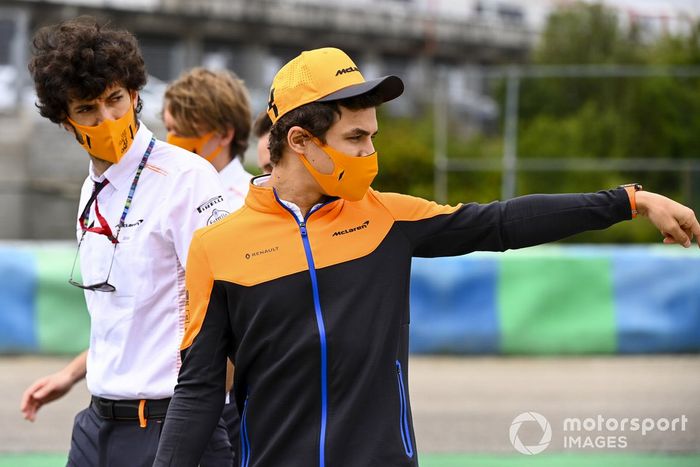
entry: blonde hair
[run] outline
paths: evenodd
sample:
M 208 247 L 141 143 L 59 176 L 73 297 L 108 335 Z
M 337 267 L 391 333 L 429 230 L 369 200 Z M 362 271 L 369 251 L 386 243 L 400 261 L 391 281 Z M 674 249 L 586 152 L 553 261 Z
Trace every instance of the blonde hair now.
M 176 80 L 169 84 L 166 90 L 164 105 L 175 121 L 175 130 L 180 136 L 193 137 L 212 131 L 224 134 L 230 129 L 234 129 L 234 136 L 231 145 L 231 156 L 242 155 L 247 149 L 252 120 L 248 94 L 243 81 L 232 72 L 226 70 L 213 71 L 198 67 L 185 72 Z

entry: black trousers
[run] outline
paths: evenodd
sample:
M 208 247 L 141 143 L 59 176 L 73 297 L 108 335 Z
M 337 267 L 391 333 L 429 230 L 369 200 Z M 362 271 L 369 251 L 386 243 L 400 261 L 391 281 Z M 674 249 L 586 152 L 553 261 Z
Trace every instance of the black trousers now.
M 138 421 L 127 421 L 102 419 L 91 406 L 76 414 L 72 434 L 71 443 L 67 467 L 151 467 L 154 461 L 163 424 L 163 419 L 149 419 L 145 428 L 141 428 Z M 233 461 L 228 431 L 224 423 L 221 419 L 200 462 L 200 467 L 233 467 Z

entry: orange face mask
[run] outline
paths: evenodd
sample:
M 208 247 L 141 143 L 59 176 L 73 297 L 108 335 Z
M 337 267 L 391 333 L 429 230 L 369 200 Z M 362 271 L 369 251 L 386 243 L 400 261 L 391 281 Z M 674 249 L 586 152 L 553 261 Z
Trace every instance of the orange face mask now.
M 91 155 L 97 158 L 113 163 L 118 163 L 133 143 L 137 128 L 132 99 L 132 103 L 129 109 L 122 117 L 116 120 L 104 120 L 99 125 L 93 126 L 88 126 L 80 125 L 68 117 L 67 119 L 73 127 L 76 133 L 76 138 L 79 144 Z
M 208 155 L 203 155 L 203 149 L 209 140 L 214 137 L 215 133 L 213 131 L 198 137 L 184 137 L 176 135 L 168 131 L 166 141 L 169 143 L 177 146 L 194 153 L 204 158 L 210 162 L 222 151 L 223 146 L 218 147 Z
M 319 183 L 325 194 L 342 198 L 349 201 L 358 201 L 363 198 L 378 172 L 378 161 L 377 152 L 364 156 L 351 156 L 337 150 L 315 138 L 311 140 L 334 162 L 334 170 L 329 174 L 324 174 L 317 171 L 303 155 L 299 155 L 302 162 L 315 180 Z

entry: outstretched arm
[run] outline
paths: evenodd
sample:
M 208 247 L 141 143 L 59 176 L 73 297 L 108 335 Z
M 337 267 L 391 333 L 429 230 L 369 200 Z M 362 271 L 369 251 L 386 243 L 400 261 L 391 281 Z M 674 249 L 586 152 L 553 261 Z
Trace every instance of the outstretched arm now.
M 559 240 L 584 231 L 605 229 L 618 222 L 632 218 L 635 210 L 639 215 L 647 217 L 664 234 L 664 243 L 678 243 L 688 247 L 693 236 L 700 237 L 700 227 L 692 210 L 666 197 L 646 191 L 635 192 L 621 187 L 595 193 L 544 195 L 527 195 L 505 201 L 486 204 L 469 203 L 454 207 L 441 205 L 405 195 L 372 193 L 388 208 L 410 241 L 414 246 L 414 256 L 427 257 L 460 255 L 476 251 L 500 251 L 527 247 Z

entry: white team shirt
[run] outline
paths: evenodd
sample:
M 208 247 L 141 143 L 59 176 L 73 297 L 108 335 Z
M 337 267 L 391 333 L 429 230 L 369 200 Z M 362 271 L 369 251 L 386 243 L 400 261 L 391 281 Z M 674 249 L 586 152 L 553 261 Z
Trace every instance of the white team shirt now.
M 87 362 L 87 386 L 92 395 L 113 399 L 158 399 L 172 396 L 181 364 L 179 349 L 184 332 L 185 308 L 185 266 L 190 242 L 194 231 L 227 215 L 231 210 L 216 172 L 208 162 L 178 147 L 157 140 L 139 179 L 131 205 L 118 236 L 117 250 L 105 235 L 87 232 L 80 248 L 80 265 L 83 284 L 93 284 L 106 280 L 113 254 L 114 260 L 108 282 L 116 287 L 115 292 L 84 291 L 91 320 L 90 343 Z M 89 175 L 82 188 L 78 216 L 93 192 L 94 183 L 106 178 L 110 181 L 99 194 L 97 200 L 101 214 L 106 219 L 115 235 L 134 176 L 153 135 L 141 122 L 135 140 L 120 162 L 109 167 L 102 176 L 97 177 L 91 162 Z M 99 226 L 93 202 L 87 222 Z M 76 222 L 78 240 L 83 233 Z
M 219 172 L 219 176 L 224 187 L 226 195 L 232 209 L 236 210 L 243 206 L 246 197 L 248 192 L 250 181 L 253 176 L 245 170 L 238 157 L 236 157 Z

